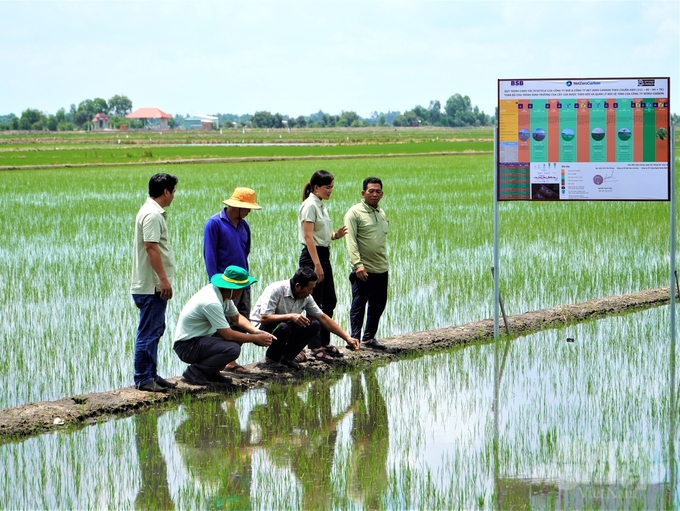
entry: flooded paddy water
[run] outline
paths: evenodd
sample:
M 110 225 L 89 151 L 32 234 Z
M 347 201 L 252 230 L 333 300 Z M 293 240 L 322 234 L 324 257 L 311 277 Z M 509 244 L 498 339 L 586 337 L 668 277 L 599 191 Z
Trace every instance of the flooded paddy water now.
M 542 332 L 499 344 L 476 345 L 294 385 L 279 385 L 215 399 L 195 399 L 69 432 L 47 434 L 0 446 L 0 500 L 6 508 L 113 508 L 324 509 L 410 508 L 415 509 L 546 509 L 671 509 L 677 506 L 675 425 L 670 423 L 669 347 L 657 341 L 667 335 L 668 307 L 657 308 Z M 494 387 L 498 381 L 498 408 L 494 409 Z

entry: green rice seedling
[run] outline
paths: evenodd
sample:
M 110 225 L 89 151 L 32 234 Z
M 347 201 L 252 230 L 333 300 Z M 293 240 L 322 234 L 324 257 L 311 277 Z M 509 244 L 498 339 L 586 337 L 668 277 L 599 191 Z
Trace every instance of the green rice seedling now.
M 263 162 L 47 170 L 5 171 L 0 182 L 1 228 L 6 241 L 0 249 L 1 326 L 0 331 L 0 384 L 6 389 L 0 397 L 0 407 L 131 385 L 134 336 L 138 315 L 129 295 L 130 251 L 134 216 L 145 198 L 149 175 L 158 172 L 175 173 L 180 180 L 175 201 L 168 210 L 170 235 L 178 263 L 174 299 L 169 303 L 166 332 L 159 350 L 159 370 L 165 377 L 181 374 L 185 367 L 171 349 L 176 318 L 185 302 L 208 281 L 202 258 L 203 225 L 236 186 L 252 186 L 263 209 L 248 216 L 253 235 L 250 269 L 260 281 L 252 287 L 255 299 L 269 282 L 289 278 L 296 268 L 301 247 L 297 240 L 297 214 L 302 186 L 316 169 L 326 168 L 336 175 L 335 190 L 327 205 L 334 226 L 340 226 L 345 211 L 360 198 L 361 180 L 371 174 L 384 179 L 383 205 L 391 222 L 388 240 L 391 267 L 389 300 L 379 333 L 381 337 L 460 324 L 491 317 L 493 228 L 492 157 L 469 155 L 462 156 L 318 161 Z M 668 203 L 502 203 L 501 208 L 501 290 L 509 314 L 668 284 Z M 335 319 L 347 330 L 350 298 L 348 260 L 342 240 L 332 245 L 331 256 L 336 276 L 338 300 Z M 241 364 L 258 361 L 264 350 L 248 344 L 241 353 Z

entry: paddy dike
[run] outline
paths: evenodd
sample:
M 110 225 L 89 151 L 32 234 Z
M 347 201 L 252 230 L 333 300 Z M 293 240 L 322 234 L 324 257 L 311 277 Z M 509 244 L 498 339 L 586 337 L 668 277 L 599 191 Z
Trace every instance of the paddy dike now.
M 167 378 L 178 383 L 178 388 L 166 394 L 152 394 L 130 387 L 104 392 L 87 394 L 51 401 L 28 403 L 17 407 L 0 410 L 0 442 L 13 441 L 30 435 L 67 428 L 67 430 L 110 419 L 129 415 L 161 403 L 180 400 L 187 394 L 204 396 L 238 392 L 284 382 L 320 377 L 331 371 L 359 370 L 376 363 L 380 364 L 474 343 L 488 343 L 494 340 L 494 319 L 486 319 L 458 326 L 400 335 L 382 340 L 389 349 L 385 351 L 365 350 L 351 352 L 344 350 L 345 356 L 331 366 L 317 361 L 309 361 L 303 364 L 304 370 L 294 371 L 284 368 L 269 369 L 253 364 L 247 366 L 252 372 L 246 375 L 231 375 L 234 383 L 204 387 L 187 384 L 181 377 Z M 513 338 L 543 330 L 617 314 L 621 314 L 667 304 L 670 300 L 669 286 L 629 294 L 591 300 L 578 304 L 564 305 L 508 317 L 508 324 Z M 502 321 L 499 329 L 504 332 Z

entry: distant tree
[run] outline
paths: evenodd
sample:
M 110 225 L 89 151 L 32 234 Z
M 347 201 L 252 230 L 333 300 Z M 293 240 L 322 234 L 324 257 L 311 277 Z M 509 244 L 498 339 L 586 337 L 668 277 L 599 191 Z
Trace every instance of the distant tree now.
M 338 120 L 338 126 L 356 126 L 356 122 L 360 122 L 360 117 L 356 112 L 352 111 L 346 111 L 342 112 Z
M 399 116 L 393 120 L 393 126 L 402 126 L 406 127 L 415 124 L 417 125 L 418 121 L 420 120 L 413 110 L 410 110 Z
M 43 130 L 46 126 L 47 117 L 40 111 L 36 109 L 28 109 L 22 112 L 19 122 L 19 129 L 26 130 Z
M 428 108 L 429 112 L 429 120 L 432 125 L 436 125 L 440 123 L 441 119 L 441 103 L 437 100 L 431 100 Z
M 467 96 L 462 96 L 459 94 L 455 94 L 448 99 L 445 105 L 445 110 L 449 120 L 449 125 L 454 126 L 469 126 L 475 124 L 475 116 L 472 107 L 470 98 Z
M 270 127 L 277 128 L 283 128 L 283 116 L 279 113 L 277 113 L 272 116 L 272 121 L 273 125 Z
M 377 124 L 380 126 L 384 126 L 387 124 L 385 115 L 384 114 L 380 114 L 378 117 L 378 119 Z
M 18 118 L 12 113 L 6 115 L 0 115 L 0 130 L 14 130 L 18 129 L 19 122 L 19 118 Z
M 251 119 L 252 125 L 257 128 L 269 128 L 273 127 L 274 121 L 273 117 L 271 113 L 267 111 L 258 111 L 254 113 Z
M 92 102 L 94 114 L 93 117 L 98 113 L 104 113 L 108 115 L 110 110 L 107 101 L 102 98 L 95 98 Z
M 114 95 L 108 102 L 108 113 L 116 115 L 123 117 L 132 111 L 132 102 L 127 96 L 123 95 Z
M 307 121 L 304 116 L 301 115 L 297 117 L 296 122 L 299 127 L 303 128 L 307 126 Z
M 297 123 L 295 118 L 288 118 L 287 121 L 287 126 L 290 128 L 292 128 L 297 126 Z
M 427 109 L 419 105 L 418 105 L 412 109 L 417 119 L 421 121 L 424 124 L 431 124 L 430 119 L 430 111 Z

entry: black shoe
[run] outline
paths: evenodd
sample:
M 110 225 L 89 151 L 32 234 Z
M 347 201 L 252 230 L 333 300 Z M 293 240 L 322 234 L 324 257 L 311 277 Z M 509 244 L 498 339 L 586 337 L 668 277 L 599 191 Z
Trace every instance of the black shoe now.
M 280 361 L 281 364 L 289 368 L 296 370 L 301 370 L 302 366 L 298 363 L 293 360 L 290 360 L 284 357 L 282 357 Z
M 165 393 L 169 391 L 165 388 L 157 384 L 155 381 L 152 380 L 144 384 L 136 387 L 138 390 L 143 391 L 158 393 Z
M 374 338 L 368 341 L 362 342 L 361 345 L 362 347 L 369 348 L 377 350 L 385 350 L 388 348 L 387 347 L 379 342 Z
M 183 374 L 183 378 L 189 383 L 193 385 L 197 385 L 202 386 L 208 385 L 210 382 L 206 379 L 205 375 L 201 374 L 194 370 L 190 367 L 185 370 Z
M 217 372 L 210 374 L 206 374 L 206 379 L 210 382 L 228 384 L 232 384 L 233 382 L 232 378 L 222 375 L 221 372 L 217 371 Z
M 155 380 L 156 385 L 165 388 L 169 389 L 173 389 L 177 387 L 177 383 L 168 381 L 161 377 L 157 377 L 159 379 Z

